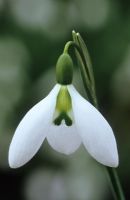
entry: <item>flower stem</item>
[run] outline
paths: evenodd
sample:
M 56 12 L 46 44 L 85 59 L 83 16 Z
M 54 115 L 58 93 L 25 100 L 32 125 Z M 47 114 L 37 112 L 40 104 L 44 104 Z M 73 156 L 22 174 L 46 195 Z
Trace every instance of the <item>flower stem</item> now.
M 63 53 L 68 53 L 70 46 L 76 45 L 76 43 L 72 41 L 68 41 L 65 45 Z
M 80 48 L 76 43 L 77 42 L 72 41 L 68 41 L 65 45 L 63 53 L 70 53 L 68 52 L 71 46 L 72 47 L 73 47 L 77 49 L 80 53 L 82 56 L 82 52 Z M 84 58 L 83 57 L 83 59 L 84 59 Z
M 116 200 L 125 200 L 124 194 L 122 189 L 120 181 L 117 173 L 116 169 L 108 167 L 106 167 L 108 175 L 109 175 L 110 180 L 112 184 L 112 186 L 113 194 Z

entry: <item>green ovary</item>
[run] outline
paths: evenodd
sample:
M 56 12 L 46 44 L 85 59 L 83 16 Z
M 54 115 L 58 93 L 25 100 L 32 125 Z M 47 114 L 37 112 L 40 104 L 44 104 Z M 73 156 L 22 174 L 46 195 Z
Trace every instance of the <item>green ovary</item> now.
M 65 121 L 65 123 L 67 126 L 71 126 L 72 124 L 72 120 L 70 116 L 69 115 L 69 114 L 72 110 L 72 104 L 71 97 L 66 86 L 61 86 L 61 88 L 58 94 L 56 104 L 55 112 L 56 113 L 53 115 L 57 117 L 54 117 L 54 124 L 56 125 L 60 125 L 62 121 Z

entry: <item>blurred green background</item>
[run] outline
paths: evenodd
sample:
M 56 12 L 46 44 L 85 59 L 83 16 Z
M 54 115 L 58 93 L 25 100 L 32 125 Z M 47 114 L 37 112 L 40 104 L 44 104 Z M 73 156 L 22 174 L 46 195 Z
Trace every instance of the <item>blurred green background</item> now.
M 55 64 L 59 55 L 62 53 L 64 45 L 67 41 L 71 39 L 71 32 L 73 29 L 80 32 L 86 43 L 92 59 L 96 83 L 97 94 L 101 112 L 103 113 L 112 126 L 117 140 L 120 160 L 118 171 L 126 195 L 126 199 L 130 199 L 130 192 L 129 188 L 130 182 L 130 160 L 129 156 L 130 150 L 130 0 L 28 0 L 0 0 L 0 198 L 4 200 L 12 199 L 27 200 L 109 200 L 113 199 L 106 173 L 103 166 L 101 166 L 89 156 L 83 146 L 72 155 L 68 156 L 64 156 L 54 151 L 45 141 L 37 155 L 26 165 L 19 169 L 14 170 L 9 168 L 8 163 L 8 150 L 11 139 L 18 124 L 21 119 L 30 108 L 37 102 L 46 96 L 55 83 Z M 76 69 L 74 82 L 80 93 L 84 95 L 84 91 L 79 73 Z

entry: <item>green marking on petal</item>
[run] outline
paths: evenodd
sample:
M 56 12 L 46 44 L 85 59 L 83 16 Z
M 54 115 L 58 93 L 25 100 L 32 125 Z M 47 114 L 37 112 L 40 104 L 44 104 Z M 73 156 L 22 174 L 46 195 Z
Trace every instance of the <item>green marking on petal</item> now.
M 67 126 L 71 126 L 72 124 L 72 120 L 66 113 L 62 112 L 62 114 L 61 112 L 57 118 L 56 117 L 54 121 L 55 125 L 60 125 L 62 122 L 64 120 Z
M 60 125 L 62 122 L 63 120 L 67 126 L 71 126 L 73 122 L 70 116 L 70 114 L 72 110 L 72 104 L 71 97 L 68 90 L 66 86 L 61 86 L 61 88 L 58 94 L 57 98 L 55 111 L 54 116 L 54 121 L 53 121 L 55 125 Z

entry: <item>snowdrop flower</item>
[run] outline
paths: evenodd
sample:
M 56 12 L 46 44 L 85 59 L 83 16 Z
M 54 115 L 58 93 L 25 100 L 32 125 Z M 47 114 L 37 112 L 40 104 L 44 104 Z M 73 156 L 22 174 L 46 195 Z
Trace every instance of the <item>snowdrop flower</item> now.
M 56 68 L 57 83 L 47 97 L 46 97 L 29 110 L 20 123 L 17 128 L 11 143 L 9 151 L 9 163 L 10 167 L 15 168 L 19 167 L 23 165 L 29 161 L 37 152 L 45 139 L 46 137 L 51 147 L 57 151 L 68 155 L 76 151 L 79 147 L 82 142 L 85 147 L 92 157 L 102 164 L 112 167 L 118 167 L 118 155 L 116 143 L 114 135 L 112 130 L 110 126 L 98 110 L 80 95 L 72 84 L 73 70 L 73 63 L 71 58 L 66 52 L 59 57 Z

